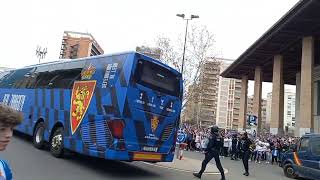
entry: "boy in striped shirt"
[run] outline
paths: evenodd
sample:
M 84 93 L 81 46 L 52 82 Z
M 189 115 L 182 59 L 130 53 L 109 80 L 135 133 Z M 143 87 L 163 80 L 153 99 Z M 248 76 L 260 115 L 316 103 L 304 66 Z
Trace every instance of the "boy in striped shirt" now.
M 0 151 L 4 151 L 9 143 L 13 134 L 13 128 L 21 123 L 23 118 L 22 114 L 6 105 L 0 103 Z M 2 160 L 0 160 L 0 180 L 11 180 L 13 179 L 11 170 L 9 166 L 6 161 Z

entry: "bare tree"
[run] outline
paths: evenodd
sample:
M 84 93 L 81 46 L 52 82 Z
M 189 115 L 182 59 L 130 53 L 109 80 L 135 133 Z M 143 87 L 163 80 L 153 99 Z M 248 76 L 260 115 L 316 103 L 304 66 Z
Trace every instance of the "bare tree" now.
M 213 47 L 214 43 L 214 37 L 212 33 L 208 30 L 206 26 L 191 26 L 191 30 L 189 31 L 187 40 L 186 49 L 184 69 L 183 75 L 184 81 L 184 89 L 182 110 L 187 103 L 189 99 L 193 94 L 193 87 L 190 92 L 186 89 L 191 85 L 195 85 L 199 80 L 201 67 L 202 67 L 207 59 L 214 57 L 214 51 Z M 161 49 L 161 61 L 173 67 L 179 71 L 181 71 L 182 51 L 183 43 L 181 39 L 178 39 L 175 44 L 167 37 L 163 36 L 159 36 L 156 40 L 156 46 Z
M 192 26 L 191 29 L 190 33 L 188 33 L 188 44 L 187 49 L 188 55 L 188 59 L 186 62 L 186 66 L 185 68 L 187 72 L 185 73 L 189 73 L 192 72 L 192 76 L 184 76 L 185 78 L 185 87 L 188 87 L 190 85 L 199 83 L 199 81 L 201 69 L 209 57 L 210 59 L 214 58 L 214 37 L 212 33 L 208 30 L 206 26 L 202 26 L 200 27 L 196 26 Z M 182 108 L 184 108 L 188 101 L 190 96 L 192 96 L 194 88 L 192 88 L 192 90 L 188 92 L 187 90 L 185 94 L 184 95 L 184 99 Z
M 159 49 L 160 47 L 161 52 L 161 56 L 160 61 L 161 61 L 166 64 L 175 68 L 180 72 L 181 70 L 181 65 L 179 64 L 180 62 L 179 54 L 174 47 L 170 39 L 166 37 L 162 36 L 160 36 L 157 38 L 156 45 Z

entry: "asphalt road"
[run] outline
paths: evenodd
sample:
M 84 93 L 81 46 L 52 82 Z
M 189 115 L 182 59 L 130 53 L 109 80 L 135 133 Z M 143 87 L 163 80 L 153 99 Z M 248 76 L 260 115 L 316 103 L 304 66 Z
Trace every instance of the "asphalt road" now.
M 53 157 L 48 150 L 39 150 L 33 147 L 31 140 L 20 135 L 19 136 L 15 135 L 12 140 L 6 151 L 1 153 L 1 158 L 8 160 L 13 170 L 15 180 L 55 180 L 59 179 L 64 180 L 89 180 L 124 179 L 186 179 L 186 176 L 182 173 L 168 170 L 160 168 L 156 170 L 154 166 L 139 162 L 127 163 L 115 161 L 111 161 L 72 154 L 67 155 L 64 159 L 58 159 Z
M 244 170 L 244 168 L 241 160 L 235 161 L 229 160 L 231 159 L 227 157 L 225 158 L 221 158 L 221 161 L 224 168 L 228 169 L 227 179 L 234 180 L 292 180 L 286 177 L 285 178 L 282 168 L 281 168 L 277 165 L 266 164 L 265 162 L 261 162 L 261 164 L 260 164 L 253 162 L 249 162 L 249 169 L 250 175 L 249 177 L 243 176 Z M 185 155 L 190 158 L 199 159 L 203 159 L 204 155 L 200 153 L 189 152 L 185 152 Z M 208 176 L 207 179 L 211 179 Z
M 15 180 L 55 180 L 59 179 L 64 180 L 87 180 L 126 179 L 162 179 L 168 180 L 172 179 L 177 180 L 195 180 L 191 174 L 173 170 L 166 169 L 149 165 L 141 162 L 135 162 L 129 163 L 125 162 L 111 161 L 72 154 L 67 155 L 64 159 L 58 159 L 53 157 L 48 150 L 39 150 L 34 148 L 30 139 L 20 136 L 15 136 L 5 152 L 0 152 L 0 158 L 8 160 L 13 170 Z M 283 176 L 281 169 L 275 166 L 257 165 L 252 169 L 252 174 L 249 178 L 242 176 L 242 170 L 241 162 L 236 162 L 225 159 L 221 161 L 226 169 L 228 169 L 227 179 L 242 180 L 240 179 L 279 180 L 289 180 Z M 186 152 L 185 155 L 191 158 L 203 159 L 203 154 L 190 152 Z M 217 175 L 208 175 L 203 177 L 203 179 L 210 179 L 217 180 L 221 178 Z

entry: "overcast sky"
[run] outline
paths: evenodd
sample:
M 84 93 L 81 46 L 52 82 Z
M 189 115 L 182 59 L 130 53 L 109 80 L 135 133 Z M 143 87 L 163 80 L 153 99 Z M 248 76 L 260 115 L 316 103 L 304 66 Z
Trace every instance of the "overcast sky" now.
M 190 24 L 206 25 L 215 36 L 215 42 L 216 54 L 224 58 L 235 59 L 239 56 L 294 5 L 299 0 L 197 0 L 164 0 L 158 1 L 144 0 L 52 0 L 12 0 L 1 2 L 0 8 L 1 36 L 0 49 L 1 55 L 0 66 L 11 67 L 19 67 L 39 62 L 35 54 L 37 45 L 48 48 L 48 53 L 44 61 L 58 60 L 63 30 L 87 32 L 91 33 L 102 47 L 106 53 L 111 53 L 130 50 L 134 50 L 136 46 L 147 44 L 153 45 L 156 37 L 162 34 L 173 39 L 184 35 L 185 21 L 175 15 L 179 13 L 194 14 L 201 18 L 192 20 Z M 271 91 L 270 85 L 265 85 L 263 93 L 265 97 L 267 91 Z M 252 88 L 249 88 L 249 94 L 252 94 Z

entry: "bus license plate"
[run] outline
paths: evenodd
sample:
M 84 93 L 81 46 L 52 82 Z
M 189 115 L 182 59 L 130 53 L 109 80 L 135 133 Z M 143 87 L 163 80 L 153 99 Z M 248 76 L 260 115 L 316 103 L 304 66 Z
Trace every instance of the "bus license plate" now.
M 153 152 L 157 152 L 158 151 L 158 147 L 152 147 L 144 146 L 143 149 L 143 151 Z

